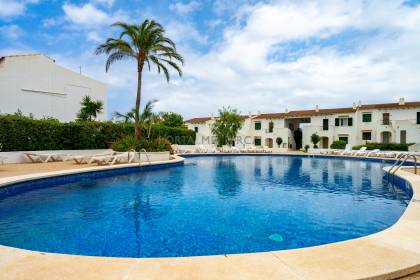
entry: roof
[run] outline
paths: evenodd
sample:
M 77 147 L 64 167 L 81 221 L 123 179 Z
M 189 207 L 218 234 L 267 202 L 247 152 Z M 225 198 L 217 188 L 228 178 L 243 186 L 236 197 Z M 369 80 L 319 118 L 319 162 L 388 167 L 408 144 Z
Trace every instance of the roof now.
M 400 109 L 420 107 L 420 100 L 415 102 L 404 102 L 404 104 L 394 103 L 368 104 L 364 105 L 360 105 L 354 108 L 353 107 L 337 108 L 318 109 L 318 110 L 313 109 L 311 110 L 296 110 L 285 113 L 266 113 L 253 116 L 253 119 L 281 119 L 291 117 L 299 117 L 314 116 L 336 114 L 353 113 L 357 111 L 377 109 Z M 200 118 L 195 118 L 185 121 L 187 123 L 203 123 L 211 119 L 210 117 L 202 117 Z M 241 115 L 242 119 L 250 118 L 248 116 Z
M 44 54 L 39 53 L 37 54 L 22 54 L 6 55 L 1 55 L 0 53 L 0 58 L 5 59 L 3 58 L 18 57 L 28 57 L 33 56 L 31 57 L 38 56 L 42 56 L 47 58 L 53 61 L 54 62 L 56 61 L 50 57 L 49 56 Z
M 204 123 L 212 118 L 208 117 L 199 117 L 197 118 L 193 118 L 185 121 L 185 123 Z

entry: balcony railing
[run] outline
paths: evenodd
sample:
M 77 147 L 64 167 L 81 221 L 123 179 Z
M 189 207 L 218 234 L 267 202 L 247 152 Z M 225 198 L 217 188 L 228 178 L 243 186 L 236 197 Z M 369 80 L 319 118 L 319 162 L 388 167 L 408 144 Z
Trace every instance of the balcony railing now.
M 380 124 L 385 125 L 392 125 L 392 122 L 388 119 L 382 119 L 381 121 L 380 119 Z

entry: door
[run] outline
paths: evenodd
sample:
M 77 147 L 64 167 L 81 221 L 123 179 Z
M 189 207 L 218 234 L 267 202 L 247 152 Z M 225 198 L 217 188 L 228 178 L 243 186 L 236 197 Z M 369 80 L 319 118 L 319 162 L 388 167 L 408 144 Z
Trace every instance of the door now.
M 384 132 L 382 132 L 382 143 L 390 143 L 391 141 L 391 133 L 386 131 Z
M 405 144 L 406 142 L 406 130 L 401 130 L 400 133 L 400 143 Z
M 321 146 L 323 149 L 327 149 L 329 146 L 329 141 L 328 137 L 322 137 L 321 140 Z

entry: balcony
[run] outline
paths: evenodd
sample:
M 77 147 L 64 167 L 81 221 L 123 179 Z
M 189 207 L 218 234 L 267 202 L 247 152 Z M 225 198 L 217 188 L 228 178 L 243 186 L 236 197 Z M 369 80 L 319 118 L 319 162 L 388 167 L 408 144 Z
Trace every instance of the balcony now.
M 383 125 L 392 125 L 392 122 L 388 119 L 382 119 L 381 121 L 380 119 L 380 124 Z

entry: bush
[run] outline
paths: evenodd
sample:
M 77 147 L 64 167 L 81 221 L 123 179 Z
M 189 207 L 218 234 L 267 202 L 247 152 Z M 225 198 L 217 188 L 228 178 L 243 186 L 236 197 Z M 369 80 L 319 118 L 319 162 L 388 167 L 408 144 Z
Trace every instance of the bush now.
M 114 142 L 113 142 L 111 146 L 113 150 L 121 152 L 132 150 L 140 151 L 140 150 L 144 149 L 149 152 L 155 152 L 170 151 L 170 153 L 174 153 L 171 147 L 171 142 L 163 138 L 151 139 L 152 140 L 144 139 L 138 141 L 134 135 L 128 135 Z
M 313 144 L 313 148 L 315 148 L 315 149 L 319 147 L 317 145 L 320 140 L 320 136 L 318 134 L 314 133 L 311 136 L 311 141 Z
M 345 148 L 347 144 L 345 141 L 337 140 L 338 141 L 333 141 L 331 145 L 330 146 L 331 149 L 345 149 Z
M 309 145 L 305 145 L 304 148 L 304 152 L 307 153 L 309 148 L 311 147 Z
M 394 143 L 368 143 L 364 145 L 353 146 L 352 149 L 354 150 L 358 150 L 362 147 L 366 147 L 368 151 L 369 150 L 379 149 L 385 151 L 408 151 L 408 147 L 413 144 Z
M 50 119 L 44 119 L 36 120 L 31 118 L 18 115 L 0 115 L 0 143 L 3 151 L 58 150 L 95 149 L 103 149 L 108 148 L 119 139 L 134 133 L 134 124 L 130 123 L 94 122 L 87 121 L 79 122 L 61 123 L 56 120 Z M 195 144 L 195 132 L 186 128 L 182 127 L 173 128 L 162 125 L 152 125 L 150 140 L 163 138 L 174 144 Z M 156 142 L 148 145 L 152 146 L 161 147 Z M 143 128 L 142 136 L 146 136 L 146 130 Z M 161 144 L 162 140 L 157 141 Z

